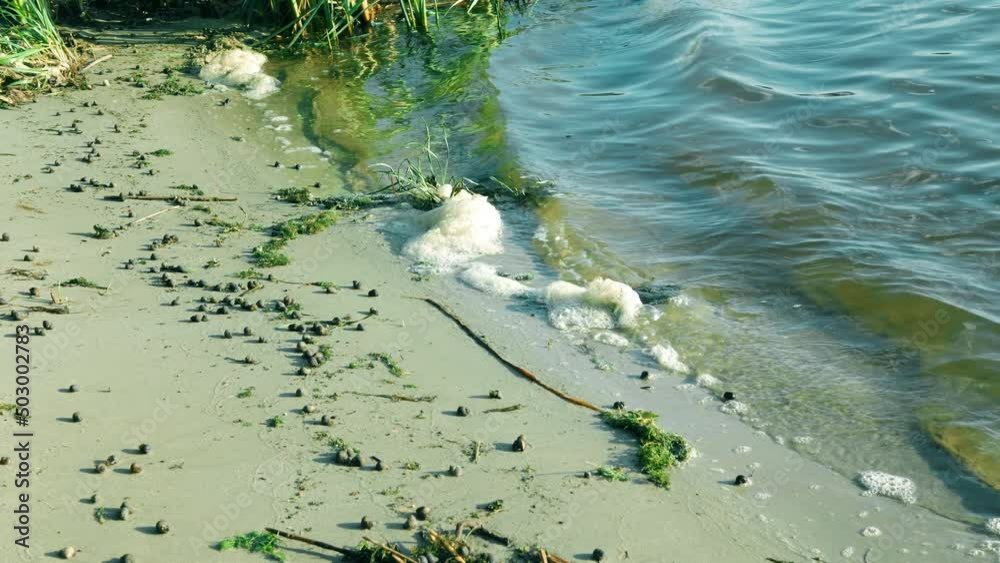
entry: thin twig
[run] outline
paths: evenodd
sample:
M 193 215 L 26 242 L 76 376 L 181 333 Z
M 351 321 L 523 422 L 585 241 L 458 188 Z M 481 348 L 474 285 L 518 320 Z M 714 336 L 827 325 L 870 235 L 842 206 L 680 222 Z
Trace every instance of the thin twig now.
M 104 62 L 113 58 L 113 54 L 107 54 L 89 63 L 84 67 L 82 68 L 80 72 L 85 72 L 91 68 L 102 62 Z
M 344 393 L 360 396 L 380 398 L 388 399 L 397 402 L 403 401 L 410 402 L 433 402 L 437 397 L 433 395 L 425 396 L 411 396 L 392 394 L 382 394 L 351 391 L 347 391 Z
M 273 528 L 265 528 L 266 531 L 284 538 L 298 541 L 324 549 L 330 550 L 346 556 L 358 556 L 358 551 L 339 547 L 322 541 L 314 540 L 295 534 L 278 530 Z
M 364 540 L 375 545 L 384 550 L 400 558 L 404 561 L 408 563 L 418 563 L 417 561 L 388 546 L 375 541 L 367 537 L 363 537 Z
M 501 413 L 512 412 L 521 409 L 524 405 L 520 404 L 516 404 L 508 407 L 488 409 L 482 412 L 487 413 Z
M 130 226 L 132 226 L 140 223 L 172 210 L 178 209 L 182 206 L 172 206 L 138 219 L 128 224 Z
M 540 380 L 537 376 L 506 359 L 468 326 L 453 312 L 445 306 L 430 298 L 413 298 L 427 302 L 452 320 L 469 336 L 495 358 L 506 366 L 564 400 L 573 404 L 598 412 L 603 412 L 600 408 L 586 401 L 572 397 L 555 388 L 548 385 Z

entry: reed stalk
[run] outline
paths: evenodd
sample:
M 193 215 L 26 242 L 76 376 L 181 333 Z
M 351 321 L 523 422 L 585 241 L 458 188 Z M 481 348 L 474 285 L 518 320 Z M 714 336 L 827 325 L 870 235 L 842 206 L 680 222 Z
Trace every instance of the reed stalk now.
M 65 44 L 53 20 L 51 7 L 48 0 L 0 0 L 0 100 L 11 104 L 14 91 L 38 90 L 47 86 L 65 83 L 69 79 L 77 59 L 74 51 Z

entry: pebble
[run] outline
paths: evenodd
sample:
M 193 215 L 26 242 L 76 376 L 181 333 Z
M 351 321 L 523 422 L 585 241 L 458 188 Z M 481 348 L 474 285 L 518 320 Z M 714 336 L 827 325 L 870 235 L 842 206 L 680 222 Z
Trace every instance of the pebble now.
M 295 395 L 297 397 L 303 397 L 304 395 L 304 390 L 300 388 L 298 388 L 297 390 L 296 388 Z
M 53 328 L 53 324 L 51 321 L 45 320 L 42 324 L 43 328 L 47 330 L 52 330 Z
M 64 559 L 70 559 L 76 556 L 77 552 L 77 548 L 70 546 L 63 548 L 60 552 L 60 556 Z
M 74 412 L 71 417 L 73 422 L 81 422 L 83 418 L 80 412 Z
M 373 297 L 378 297 L 379 295 L 378 291 L 374 289 L 373 289 L 368 292 L 368 297 L 375 298 Z
M 302 409 L 304 413 L 310 414 L 316 412 L 317 409 L 316 405 L 311 404 L 307 404 Z
M 165 520 L 161 520 L 156 523 L 156 528 L 157 532 L 161 534 L 167 534 L 170 530 L 170 526 Z
M 457 416 L 464 417 L 470 416 L 471 412 L 470 409 L 464 406 L 459 406 L 456 412 Z
M 734 393 L 730 391 L 726 391 L 723 395 L 722 399 L 725 403 L 726 402 L 732 401 L 736 399 L 736 397 Z
M 605 554 L 603 550 L 599 548 L 595 548 L 591 555 L 592 560 L 600 562 L 604 560 Z
M 361 523 L 362 528 L 369 530 L 375 528 L 375 522 L 366 516 L 362 518 Z
M 429 508 L 425 506 L 421 506 L 416 509 L 415 515 L 418 520 L 424 521 L 428 520 L 431 512 Z
M 335 421 L 335 417 L 328 415 L 323 415 L 321 418 L 321 423 L 325 426 L 333 426 Z
M 525 435 L 522 434 L 513 442 L 512 447 L 513 451 L 518 452 L 524 452 L 527 447 L 527 443 Z
M 452 465 L 454 466 L 450 466 L 448 471 L 449 475 L 455 477 L 459 477 L 463 475 L 464 471 L 460 466 L 456 466 Z
M 139 446 L 139 450 L 142 454 L 146 454 L 148 455 L 151 451 L 151 446 L 148 444 L 144 443 Z
M 143 468 L 138 464 L 137 463 L 133 463 L 130 467 L 130 472 L 133 474 L 140 474 L 143 470 Z
M 135 560 L 136 561 L 134 556 L 130 554 L 125 554 L 120 558 L 120 562 L 123 563 L 135 563 Z
M 498 399 L 498 400 L 503 398 L 500 390 L 491 390 L 489 393 L 489 398 L 494 399 Z
M 405 528 L 408 530 L 413 530 L 417 528 L 418 524 L 417 520 L 415 516 L 411 514 L 407 518 L 405 524 Z

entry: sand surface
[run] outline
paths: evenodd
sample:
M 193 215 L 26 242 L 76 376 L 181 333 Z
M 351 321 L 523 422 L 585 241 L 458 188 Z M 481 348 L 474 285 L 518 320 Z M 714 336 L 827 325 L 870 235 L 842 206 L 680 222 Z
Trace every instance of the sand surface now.
M 415 283 L 393 237 L 379 229 L 393 212 L 344 213 L 336 227 L 290 243 L 291 265 L 266 271 L 285 281 L 333 281 L 335 290 L 268 280 L 245 297 L 266 306 L 254 312 L 207 303 L 207 322 L 190 322 L 204 299 L 239 296 L 247 284 L 235 274 L 249 268 L 248 251 L 269 238 L 259 227 L 317 210 L 274 201 L 274 189 L 327 180 L 322 166 L 296 171 L 267 165 L 286 158 L 259 108 L 230 91 L 143 101 L 143 90 L 119 80 L 139 65 L 158 83 L 157 69 L 183 55 L 183 45 L 107 48 L 117 56 L 90 72 L 91 91 L 65 91 L 20 109 L 0 112 L 0 228 L 12 240 L 0 243 L 0 295 L 15 307 L 65 304 L 70 314 L 30 313 L 28 325 L 51 321 L 53 329 L 32 339 L 32 520 L 29 552 L 6 541 L 0 547 L 2 561 L 46 559 L 68 545 L 81 550 L 76 560 L 108 562 L 130 552 L 141 562 L 213 562 L 264 561 L 261 555 L 214 549 L 221 539 L 270 526 L 342 546 L 356 546 L 364 536 L 413 548 L 417 539 L 403 522 L 420 505 L 432 508 L 428 526 L 451 531 L 460 523 L 479 524 L 527 546 L 540 545 L 568 560 L 587 560 L 595 547 L 605 550 L 608 561 L 666 562 L 809 561 L 964 561 L 984 538 L 978 531 L 890 499 L 861 496 L 859 487 L 718 411 L 721 403 L 702 389 L 676 388 L 685 380 L 662 374 L 650 384 L 637 378 L 643 359 L 626 353 L 615 357 L 616 376 L 598 371 L 571 341 L 536 318 L 441 277 Z M 561 389 L 608 409 L 614 400 L 663 413 L 663 426 L 688 437 L 701 454 L 676 472 L 672 491 L 649 485 L 635 466 L 635 441 L 609 428 L 591 412 L 567 403 L 503 367 L 441 313 L 415 297 L 427 296 L 447 304 L 511 358 Z M 373 306 L 379 313 L 363 320 L 364 331 L 332 326 L 310 346 L 329 345 L 332 358 L 303 377 L 300 335 L 288 323 L 364 318 Z M 106 201 L 105 196 L 127 191 L 169 196 L 179 184 L 197 184 L 206 196 L 238 196 L 238 202 L 205 203 L 210 212 L 162 201 Z M 286 541 L 289 561 L 334 561 L 336 554 Z M 14 466 L 0 467 L 0 509 L 12 519 Z M 335 438 L 362 451 L 363 468 L 334 464 Z M 601 465 L 629 468 L 628 483 L 580 476 Z M 93 225 L 121 226 L 169 208 L 110 239 L 93 238 Z M 272 305 L 286 296 L 301 304 L 302 321 L 287 320 Z M 185 285 L 187 279 L 244 285 L 236 294 Z M 473 547 L 507 561 L 512 550 L 474 537 Z M 169 149 L 171 156 L 147 156 L 153 176 L 131 154 Z M 83 177 L 116 187 L 67 190 Z M 156 267 L 182 265 L 169 288 Z M 58 286 L 80 276 L 108 289 Z M 11 305 L 0 307 L 4 335 L 12 336 Z M 372 354 L 388 354 L 405 373 L 397 376 Z M 90 164 L 81 161 L 97 136 L 101 156 Z M 13 402 L 13 376 L 0 389 L 0 403 Z M 212 215 L 243 226 L 235 230 L 207 224 Z M 512 452 L 511 443 L 523 433 L 531 446 L 524 452 Z M 427 402 L 397 401 L 372 395 L 434 397 Z M 94 465 L 111 455 L 119 462 L 100 475 Z M 733 477 L 753 473 L 752 487 L 733 487 Z M 117 509 L 126 498 L 134 513 L 122 522 Z M 9 412 L 0 421 L 7 435 L 17 429 Z M 13 367 L 13 339 L 6 338 L 5 361 Z M 177 236 L 177 242 L 151 250 L 165 235 Z M 491 513 L 483 506 L 502 499 L 504 509 Z M 169 534 L 155 533 L 159 520 L 170 522 Z M 861 535 L 868 525 L 880 528 L 878 538 Z M 387 470 L 376 472 L 371 455 L 383 460 Z M 373 530 L 361 529 L 362 517 L 376 521 Z M 475 463 L 470 455 L 476 441 L 483 445 Z M 460 405 L 471 410 L 469 417 L 455 416 Z M 459 477 L 448 475 L 450 465 L 463 468 Z M 511 412 L 484 412 L 519 405 Z

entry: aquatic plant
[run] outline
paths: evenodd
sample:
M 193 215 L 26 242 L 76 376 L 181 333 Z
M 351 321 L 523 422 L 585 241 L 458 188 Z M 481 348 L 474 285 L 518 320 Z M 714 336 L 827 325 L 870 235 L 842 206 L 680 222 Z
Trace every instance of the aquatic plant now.
M 66 45 L 53 20 L 51 7 L 48 0 L 6 0 L 0 4 L 0 102 L 12 105 L 26 98 L 25 92 L 42 89 L 50 85 L 67 83 L 71 78 L 77 62 L 77 54 Z
M 320 232 L 336 223 L 339 217 L 335 212 L 326 211 L 289 220 L 271 227 L 271 234 L 273 239 L 253 249 L 251 253 L 251 260 L 256 266 L 266 268 L 287 265 L 291 259 L 281 251 L 288 243 L 300 235 L 312 235 Z
M 640 447 L 638 457 L 640 466 L 651 481 L 659 486 L 670 489 L 670 469 L 689 459 L 692 449 L 684 437 L 661 430 L 656 424 L 657 415 L 649 411 L 616 409 L 602 412 L 601 416 L 610 426 L 628 431 L 637 438 Z
M 242 535 L 230 537 L 220 542 L 217 547 L 219 551 L 224 551 L 232 549 L 245 549 L 252 553 L 259 553 L 264 555 L 269 559 L 277 561 L 286 561 L 286 555 L 280 551 L 281 548 L 278 536 L 270 532 L 259 532 L 253 531 Z
M 599 476 L 610 481 L 618 481 L 623 482 L 628 481 L 627 470 L 621 467 L 598 467 L 594 472 Z

